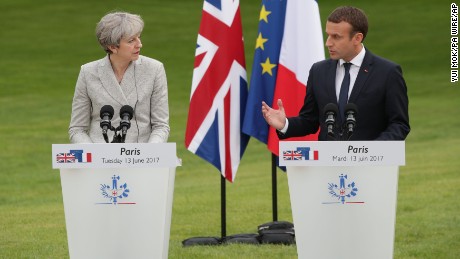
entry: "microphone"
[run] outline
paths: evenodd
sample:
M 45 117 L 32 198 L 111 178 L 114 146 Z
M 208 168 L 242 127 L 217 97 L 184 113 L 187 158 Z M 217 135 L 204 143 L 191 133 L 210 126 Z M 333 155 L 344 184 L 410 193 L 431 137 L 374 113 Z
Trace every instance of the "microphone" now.
M 326 117 L 325 124 L 326 122 L 327 128 L 327 135 L 329 139 L 335 139 L 335 136 L 334 129 L 336 117 L 338 113 L 338 108 L 336 104 L 334 103 L 329 103 L 325 106 L 324 111 L 324 113 Z
M 356 105 L 352 103 L 348 103 L 345 107 L 345 124 L 348 136 L 347 139 L 348 140 L 350 139 L 353 133 L 354 129 L 356 125 L 356 116 L 358 112 L 358 109 Z
M 122 135 L 121 140 L 124 144 L 127 131 L 130 127 L 131 125 L 130 120 L 132 119 L 134 111 L 132 107 L 128 105 L 125 105 L 121 107 L 120 112 L 120 116 L 121 120 L 120 123 L 120 127 L 122 131 Z
M 100 117 L 101 119 L 100 126 L 102 129 L 102 134 L 107 144 L 108 142 L 108 137 L 107 132 L 110 128 L 111 130 L 111 122 L 110 120 L 112 119 L 114 112 L 114 110 L 112 106 L 110 105 L 105 105 L 101 108 L 100 113 Z

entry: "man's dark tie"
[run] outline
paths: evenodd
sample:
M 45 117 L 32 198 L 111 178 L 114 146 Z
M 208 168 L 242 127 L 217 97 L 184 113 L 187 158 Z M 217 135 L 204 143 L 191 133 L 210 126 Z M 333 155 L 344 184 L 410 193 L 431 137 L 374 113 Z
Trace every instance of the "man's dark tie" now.
M 350 72 L 349 74 L 351 63 L 344 63 L 343 65 L 345 69 L 345 74 L 341 85 L 339 97 L 339 110 L 341 121 L 344 122 L 345 120 L 344 109 L 348 101 L 348 95 L 350 83 Z

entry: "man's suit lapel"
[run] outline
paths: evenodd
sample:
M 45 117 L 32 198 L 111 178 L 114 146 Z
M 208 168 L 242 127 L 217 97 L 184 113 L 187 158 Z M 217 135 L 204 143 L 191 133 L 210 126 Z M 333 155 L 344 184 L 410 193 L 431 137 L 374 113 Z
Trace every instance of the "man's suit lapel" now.
M 329 63 L 329 65 L 327 73 L 327 79 L 326 86 L 328 95 L 330 99 L 329 99 L 328 103 L 337 103 L 336 90 L 335 82 L 336 80 L 336 72 L 338 60 L 333 60 L 331 59 Z
M 98 74 L 104 88 L 111 97 L 121 105 L 128 103 L 127 99 L 124 94 L 119 85 L 116 78 L 110 63 L 109 57 L 107 56 L 103 59 L 102 59 L 98 68 Z
M 355 103 L 361 91 L 365 86 L 365 83 L 368 77 L 371 73 L 372 72 L 373 54 L 371 53 L 366 49 L 366 53 L 364 58 L 357 76 L 356 80 L 349 98 L 348 103 Z

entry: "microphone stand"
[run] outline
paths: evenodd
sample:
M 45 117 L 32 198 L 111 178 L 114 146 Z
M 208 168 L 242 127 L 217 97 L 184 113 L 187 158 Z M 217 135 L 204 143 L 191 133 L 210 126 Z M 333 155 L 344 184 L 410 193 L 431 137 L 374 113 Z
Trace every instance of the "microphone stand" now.
M 353 127 L 351 128 L 348 127 L 347 123 L 343 123 L 342 128 L 341 126 L 340 131 L 338 135 L 338 139 L 332 138 L 334 139 L 330 139 L 329 133 L 328 136 L 328 140 L 346 141 L 350 140 L 353 134 Z
M 335 132 L 336 129 L 335 124 L 335 120 L 333 119 L 327 119 L 326 122 L 328 129 L 327 136 L 327 140 L 330 141 L 335 141 L 337 140 L 335 136 L 336 135 Z
M 113 139 L 111 143 L 125 143 L 125 138 L 120 135 L 118 131 L 119 131 L 121 127 L 120 126 L 112 130 L 116 133 L 114 133 Z
M 120 126 L 116 128 L 113 127 L 113 126 L 109 129 L 112 131 L 114 131 L 114 135 L 112 140 L 110 143 L 125 143 L 125 135 L 121 136 L 119 133 L 120 128 L 121 128 Z M 107 132 L 108 131 L 103 130 L 103 136 L 106 143 L 109 143 L 109 139 Z
M 122 133 L 120 137 L 120 143 L 125 143 L 126 133 L 128 133 L 124 130 L 122 130 Z
M 109 143 L 109 139 L 107 133 L 107 131 L 103 131 L 103 136 L 106 143 Z
M 327 141 L 337 141 L 337 140 L 335 136 L 334 132 L 330 133 L 328 133 L 327 136 Z
M 107 132 L 108 134 L 108 130 L 112 130 L 113 132 L 114 128 L 113 130 L 113 125 L 112 127 L 109 120 L 109 122 L 108 129 L 106 129 L 102 127 L 102 134 L 106 143 L 109 143 L 109 138 Z M 106 126 L 108 125 L 103 125 Z

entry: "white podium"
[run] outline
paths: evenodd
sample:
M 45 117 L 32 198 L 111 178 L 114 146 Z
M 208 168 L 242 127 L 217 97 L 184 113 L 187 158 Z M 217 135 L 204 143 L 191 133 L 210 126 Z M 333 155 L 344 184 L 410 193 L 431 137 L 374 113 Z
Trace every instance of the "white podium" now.
M 405 143 L 401 141 L 354 141 L 302 142 L 286 141 L 280 143 L 280 165 L 287 166 L 288 181 L 296 238 L 298 257 L 315 259 L 328 258 L 334 259 L 339 258 L 367 259 L 392 258 L 393 254 L 398 180 L 398 169 L 400 165 L 405 165 Z
M 70 258 L 168 258 L 168 253 L 173 195 L 176 166 L 180 166 L 180 162 L 176 155 L 176 143 L 153 144 L 139 143 L 124 143 L 116 144 L 52 144 L 52 154 L 53 168 L 60 170 L 66 225 Z

